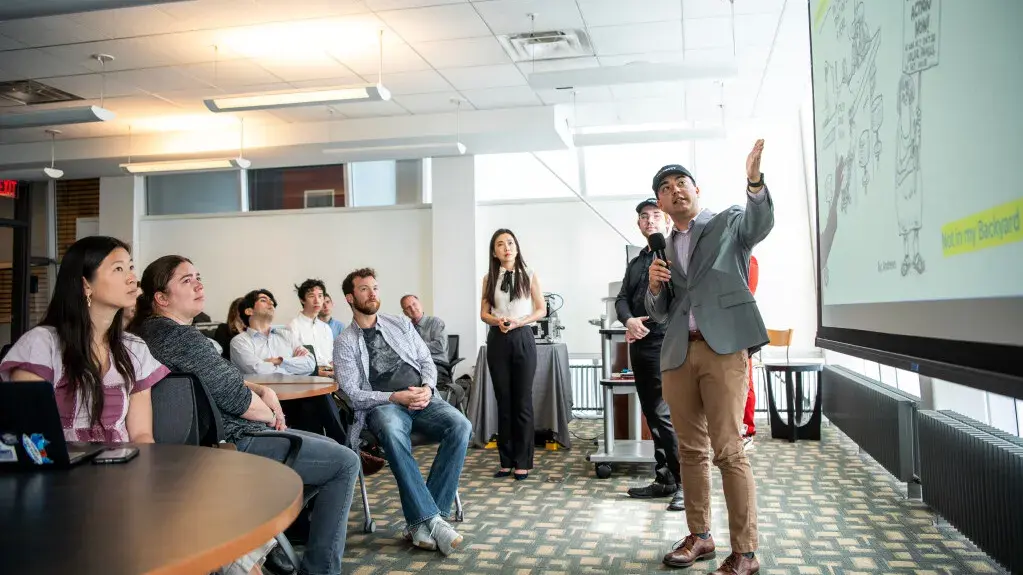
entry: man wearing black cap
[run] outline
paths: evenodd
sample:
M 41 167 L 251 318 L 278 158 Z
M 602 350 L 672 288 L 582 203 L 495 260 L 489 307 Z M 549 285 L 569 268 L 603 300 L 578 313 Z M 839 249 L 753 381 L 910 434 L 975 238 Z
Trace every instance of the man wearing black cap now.
M 748 356 L 768 342 L 767 332 L 748 285 L 748 268 L 752 248 L 766 237 L 774 226 L 773 205 L 760 170 L 763 140 L 757 140 L 746 161 L 746 208 L 734 206 L 719 214 L 699 209 L 700 191 L 691 173 L 680 165 L 664 166 L 655 176 L 652 183 L 660 208 L 675 222 L 665 250 L 666 262 L 655 258 L 650 267 L 646 309 L 651 319 L 666 324 L 660 359 L 664 393 L 677 434 L 689 534 L 663 560 L 667 566 L 686 567 L 715 556 L 715 546 L 711 534 L 710 477 L 711 449 L 714 463 L 720 470 L 729 523 L 731 552 L 713 575 L 750 575 L 760 572 L 755 554 L 758 544 L 755 482 L 744 448 L 741 429 L 747 392 Z
M 637 395 L 655 447 L 655 481 L 647 486 L 629 488 L 628 495 L 634 498 L 650 498 L 671 497 L 668 511 L 681 511 L 685 509 L 682 492 L 677 438 L 672 425 L 668 407 L 662 396 L 661 374 L 659 357 L 664 334 L 664 325 L 648 320 L 644 301 L 649 285 L 648 270 L 655 256 L 647 246 L 628 264 L 615 305 L 618 320 L 626 326 L 631 366 L 634 373 Z M 665 216 L 654 197 L 640 202 L 636 207 L 638 228 L 645 238 L 655 233 L 665 233 L 667 228 Z

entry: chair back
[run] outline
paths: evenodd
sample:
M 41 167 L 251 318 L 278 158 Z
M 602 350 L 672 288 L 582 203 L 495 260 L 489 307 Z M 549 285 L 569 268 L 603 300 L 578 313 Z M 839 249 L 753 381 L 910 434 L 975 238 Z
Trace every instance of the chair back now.
M 793 329 L 776 330 L 772 329 L 768 329 L 769 345 L 779 347 L 785 347 L 786 357 L 786 361 L 789 362 L 789 349 L 791 344 Z
M 459 335 L 448 335 L 447 337 L 448 360 L 449 364 L 454 364 L 456 359 L 459 357 Z
M 6 356 L 12 347 L 12 344 L 4 344 L 0 350 L 0 361 L 2 361 Z
M 186 373 L 172 373 L 169 377 L 178 377 L 187 378 L 191 383 L 193 393 L 197 423 L 197 445 L 206 446 L 214 446 L 225 440 L 222 415 L 206 387 L 195 375 Z
M 181 374 L 170 374 L 151 388 L 151 393 L 153 428 L 153 435 L 156 443 L 199 445 L 199 421 L 193 385 L 190 376 Z

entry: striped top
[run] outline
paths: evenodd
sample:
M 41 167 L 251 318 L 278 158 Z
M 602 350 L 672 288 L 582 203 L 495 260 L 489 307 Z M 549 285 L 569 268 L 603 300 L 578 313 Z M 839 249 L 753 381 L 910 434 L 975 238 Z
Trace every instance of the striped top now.
M 154 358 L 145 343 L 139 338 L 131 334 L 124 334 L 123 339 L 134 368 L 137 380 L 127 385 L 124 379 L 111 362 L 111 366 L 103 376 L 104 404 L 99 422 L 94 427 L 90 422 L 91 399 L 81 390 L 73 395 L 68 381 L 63 375 L 62 346 L 55 328 L 48 326 L 39 326 L 25 333 L 13 346 L 0 364 L 0 379 L 10 381 L 12 373 L 18 369 L 26 371 L 54 384 L 56 401 L 66 441 L 129 442 L 126 424 L 129 395 L 149 389 L 169 373 L 168 369 Z

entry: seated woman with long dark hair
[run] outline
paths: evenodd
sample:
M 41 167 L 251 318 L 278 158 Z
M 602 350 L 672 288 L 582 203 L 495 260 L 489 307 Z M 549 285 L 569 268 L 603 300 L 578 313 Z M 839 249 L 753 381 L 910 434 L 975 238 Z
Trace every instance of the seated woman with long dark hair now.
M 52 382 L 66 440 L 78 441 L 153 443 L 151 389 L 169 370 L 158 362 L 141 339 L 123 331 L 123 310 L 134 305 L 137 292 L 137 279 L 128 245 L 112 237 L 90 236 L 75 242 L 64 254 L 46 314 L 38 326 L 21 336 L 0 364 L 0 378 L 6 381 L 47 381 Z
M 235 444 L 238 450 L 283 461 L 289 445 L 279 438 L 254 436 L 250 434 L 273 429 L 302 436 L 302 446 L 293 467 L 305 484 L 319 488 L 305 552 L 298 573 L 339 575 L 345 543 L 347 519 L 360 464 L 359 457 L 351 450 L 324 436 L 287 428 L 278 398 L 271 389 L 245 381 L 237 367 L 220 356 L 212 342 L 192 325 L 192 320 L 203 308 L 205 298 L 200 275 L 190 260 L 181 256 L 170 255 L 154 260 L 143 273 L 136 314 L 130 329 L 143 338 L 156 358 L 173 370 L 194 374 L 204 384 L 223 416 L 225 439 Z

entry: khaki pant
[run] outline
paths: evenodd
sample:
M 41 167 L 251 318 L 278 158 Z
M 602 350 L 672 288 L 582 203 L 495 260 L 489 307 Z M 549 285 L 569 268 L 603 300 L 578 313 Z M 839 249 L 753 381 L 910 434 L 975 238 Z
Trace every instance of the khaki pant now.
M 714 465 L 720 470 L 728 516 L 732 551 L 742 553 L 757 551 L 758 540 L 755 484 L 751 468 L 744 450 L 741 429 L 748 389 L 747 374 L 749 360 L 746 350 L 726 355 L 718 355 L 703 341 L 690 341 L 685 362 L 678 368 L 663 373 L 663 396 L 669 406 L 673 425 L 678 437 L 682 479 L 688 526 L 692 533 L 711 532 L 710 467 L 712 449 Z

